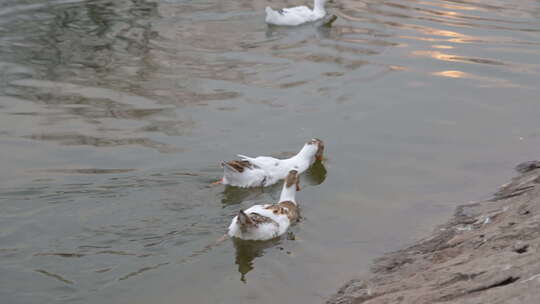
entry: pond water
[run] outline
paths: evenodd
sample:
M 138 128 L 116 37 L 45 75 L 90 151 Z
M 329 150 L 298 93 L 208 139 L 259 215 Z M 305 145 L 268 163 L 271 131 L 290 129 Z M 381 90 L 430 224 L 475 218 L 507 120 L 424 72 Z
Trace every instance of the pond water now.
M 4 303 L 321 303 L 345 281 L 367 270 L 373 258 L 420 238 L 449 216 L 457 204 L 484 197 L 513 175 L 512 167 L 519 161 L 539 158 L 540 143 L 540 2 L 532 0 L 332 0 L 326 7 L 339 18 L 330 29 L 311 25 L 294 28 L 269 28 L 264 22 L 264 7 L 294 5 L 299 1 L 225 0 L 95 0 L 4 0 L 0 5 L 0 295 Z M 247 190 L 210 185 L 221 176 L 220 161 L 235 158 L 235 154 L 288 156 L 314 136 L 326 142 L 326 159 L 301 177 L 302 191 L 297 194 L 303 217 L 287 238 L 264 243 L 219 241 L 234 214 L 254 204 L 276 201 L 281 187 Z

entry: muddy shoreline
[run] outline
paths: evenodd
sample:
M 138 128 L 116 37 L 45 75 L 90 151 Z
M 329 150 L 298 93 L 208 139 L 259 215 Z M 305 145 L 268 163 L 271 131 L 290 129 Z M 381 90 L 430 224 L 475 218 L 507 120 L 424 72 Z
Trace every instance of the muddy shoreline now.
M 351 280 L 326 302 L 327 304 L 394 303 L 540 303 L 540 211 L 540 160 L 520 164 L 515 169 L 520 173 L 511 182 L 502 186 L 490 200 L 459 206 L 451 220 L 435 229 L 431 235 L 404 249 L 386 254 L 375 261 L 369 274 L 361 278 Z

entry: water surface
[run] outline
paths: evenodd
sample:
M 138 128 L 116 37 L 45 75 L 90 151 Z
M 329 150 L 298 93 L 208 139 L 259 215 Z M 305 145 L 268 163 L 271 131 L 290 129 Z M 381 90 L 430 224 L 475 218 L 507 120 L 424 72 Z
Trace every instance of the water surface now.
M 538 159 L 540 96 L 540 2 L 529 0 L 367 1 L 335 0 L 326 6 L 339 17 L 331 29 L 309 25 L 290 29 L 266 27 L 263 13 L 265 5 L 280 7 L 294 2 L 227 0 L 18 1 L 6 0 L 0 8 L 0 297 L 10 303 L 321 303 L 346 280 L 366 270 L 374 257 L 413 241 L 447 218 L 457 204 L 484 197 L 512 175 L 512 168 L 519 160 Z M 254 204 L 276 201 L 280 188 L 244 190 L 209 185 L 221 177 L 219 163 L 238 154 L 288 156 L 314 136 L 326 141 L 326 161 L 302 176 L 303 190 L 298 195 L 303 217 L 286 238 L 265 243 L 218 242 L 235 213 Z

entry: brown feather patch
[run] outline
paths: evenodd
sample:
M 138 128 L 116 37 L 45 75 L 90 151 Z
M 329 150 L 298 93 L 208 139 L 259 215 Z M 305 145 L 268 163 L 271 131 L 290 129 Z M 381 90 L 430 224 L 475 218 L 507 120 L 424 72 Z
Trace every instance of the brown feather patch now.
M 298 178 L 297 173 L 299 173 L 295 170 L 291 170 L 287 176 L 285 180 L 286 186 L 288 188 L 295 184 L 298 184 Z
M 282 207 L 283 206 L 276 205 L 273 205 L 265 207 L 265 209 L 270 210 L 275 214 L 278 215 L 283 215 L 287 214 L 288 210 L 287 209 Z
M 278 204 L 278 206 L 281 206 L 287 209 L 288 209 L 288 211 L 287 215 L 291 223 L 297 221 L 299 217 L 298 206 L 294 203 L 291 201 L 283 201 Z
M 233 160 L 225 163 L 234 169 L 238 172 L 242 173 L 246 168 L 249 169 L 250 169 L 254 166 L 248 161 Z
M 274 220 L 268 217 L 260 215 L 261 214 L 256 213 L 252 212 L 254 213 L 250 213 L 249 216 L 256 226 L 260 224 L 267 223 L 275 223 L 277 224 Z
M 308 144 L 313 145 L 317 145 L 317 149 L 316 156 L 315 154 L 316 159 L 321 161 L 323 160 L 324 148 L 325 148 L 324 143 L 322 140 L 315 138 L 308 142 Z
M 278 226 L 278 223 L 272 219 L 268 217 L 260 215 L 261 214 L 255 213 L 246 214 L 242 211 L 240 211 L 238 215 L 238 219 L 241 231 L 245 233 L 246 232 L 251 228 L 255 227 L 255 228 L 259 226 L 260 224 L 269 223 Z M 243 216 L 247 217 L 246 218 L 246 220 L 242 220 L 239 218 Z
M 270 210 L 275 214 L 278 215 L 286 215 L 289 219 L 292 222 L 290 223 L 295 222 L 298 220 L 298 208 L 296 204 L 295 204 L 291 201 L 286 201 L 282 202 L 278 203 L 280 204 L 267 206 L 266 205 L 265 209 Z

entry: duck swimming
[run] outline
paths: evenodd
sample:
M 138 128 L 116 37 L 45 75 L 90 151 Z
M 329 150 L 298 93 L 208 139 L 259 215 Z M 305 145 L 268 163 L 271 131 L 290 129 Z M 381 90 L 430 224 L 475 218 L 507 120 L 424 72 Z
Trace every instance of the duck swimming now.
M 269 240 L 283 235 L 291 224 L 297 221 L 299 217 L 299 213 L 298 206 L 295 199 L 296 193 L 299 189 L 299 173 L 295 170 L 291 170 L 286 177 L 278 204 L 255 205 L 245 210 L 240 210 L 237 216 L 233 218 L 228 229 L 228 235 L 239 239 L 248 240 Z
M 324 151 L 324 143 L 318 139 L 312 139 L 306 143 L 300 151 L 293 157 L 286 159 L 279 159 L 267 156 L 260 156 L 253 158 L 243 155 L 237 155 L 242 160 L 235 160 L 221 163 L 224 170 L 223 178 L 217 182 L 227 185 L 242 187 L 270 186 L 285 178 L 291 170 L 295 170 L 300 174 L 307 170 L 316 160 L 322 160 Z
M 281 26 L 297 26 L 309 22 L 313 22 L 323 18 L 326 14 L 324 7 L 326 0 L 314 0 L 314 8 L 312 9 L 306 6 L 299 6 L 274 10 L 270 7 L 266 7 L 266 17 L 265 21 L 269 24 Z

